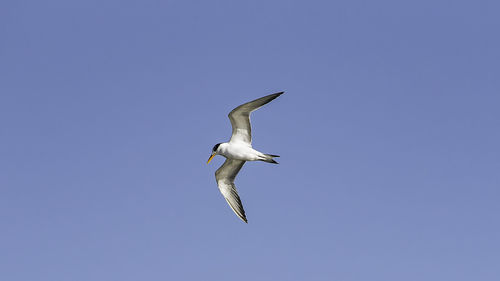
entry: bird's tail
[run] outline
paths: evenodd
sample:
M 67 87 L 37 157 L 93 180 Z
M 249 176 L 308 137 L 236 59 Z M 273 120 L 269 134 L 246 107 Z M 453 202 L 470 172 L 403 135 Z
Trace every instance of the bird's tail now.
M 260 161 L 263 161 L 269 163 L 278 164 L 280 164 L 273 159 L 273 158 L 277 157 L 281 157 L 279 155 L 265 154 L 264 153 L 265 157 L 265 158 Z

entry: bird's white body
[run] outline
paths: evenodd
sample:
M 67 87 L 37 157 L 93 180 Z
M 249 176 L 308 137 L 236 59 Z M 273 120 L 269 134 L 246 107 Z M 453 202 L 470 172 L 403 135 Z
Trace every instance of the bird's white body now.
M 216 153 L 230 159 L 240 160 L 247 161 L 257 161 L 261 160 L 266 159 L 266 155 L 252 148 L 252 146 L 246 143 L 242 142 L 229 142 L 227 143 L 221 143 Z

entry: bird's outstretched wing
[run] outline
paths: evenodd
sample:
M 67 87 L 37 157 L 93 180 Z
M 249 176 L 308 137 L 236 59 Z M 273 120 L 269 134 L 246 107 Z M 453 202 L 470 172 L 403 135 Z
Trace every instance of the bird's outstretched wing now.
M 247 221 L 244 210 L 235 185 L 234 182 L 236 176 L 246 161 L 230 159 L 226 159 L 224 163 L 215 173 L 216 180 L 219 188 L 222 194 L 232 209 L 240 219 L 247 223 Z
M 251 145 L 251 133 L 250 114 L 254 111 L 273 100 L 285 92 L 280 92 L 273 94 L 248 102 L 237 107 L 230 112 L 228 116 L 231 122 L 232 126 L 232 136 L 229 142 L 244 142 Z

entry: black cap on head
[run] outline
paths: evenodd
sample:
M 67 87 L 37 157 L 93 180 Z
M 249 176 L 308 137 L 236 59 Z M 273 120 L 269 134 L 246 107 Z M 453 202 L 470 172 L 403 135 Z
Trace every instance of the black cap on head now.
M 213 152 L 217 151 L 218 148 L 221 143 L 219 143 L 215 145 L 212 150 Z

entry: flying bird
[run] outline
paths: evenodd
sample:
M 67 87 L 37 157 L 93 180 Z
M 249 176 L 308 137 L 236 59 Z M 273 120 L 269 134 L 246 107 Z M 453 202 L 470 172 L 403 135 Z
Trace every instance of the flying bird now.
M 217 155 L 224 156 L 226 159 L 222 166 L 215 172 L 215 177 L 220 191 L 229 205 L 238 217 L 246 223 L 248 222 L 246 217 L 245 212 L 235 185 L 234 180 L 246 161 L 262 161 L 275 164 L 279 164 L 273 159 L 279 155 L 265 154 L 253 149 L 252 144 L 251 131 L 250 114 L 264 105 L 275 99 L 285 92 L 279 92 L 248 102 L 237 107 L 228 114 L 232 127 L 232 135 L 230 141 L 225 143 L 218 143 L 213 147 L 211 155 L 208 160 L 207 164 Z

